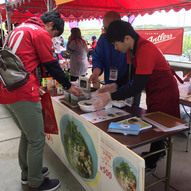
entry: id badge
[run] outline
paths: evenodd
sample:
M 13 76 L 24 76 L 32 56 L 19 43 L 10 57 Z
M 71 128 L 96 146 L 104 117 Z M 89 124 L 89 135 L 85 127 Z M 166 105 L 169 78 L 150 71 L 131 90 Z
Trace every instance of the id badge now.
M 134 101 L 134 97 L 130 97 L 126 99 L 125 98 L 126 106 L 127 104 L 130 108 L 132 106 Z
M 118 72 L 117 68 L 110 68 L 109 80 L 116 81 L 118 76 Z

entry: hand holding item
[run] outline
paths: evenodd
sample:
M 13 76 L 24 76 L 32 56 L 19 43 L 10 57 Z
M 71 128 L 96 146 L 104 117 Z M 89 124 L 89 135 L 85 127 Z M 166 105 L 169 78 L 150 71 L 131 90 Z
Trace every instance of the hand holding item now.
M 115 83 L 111 83 L 113 84 L 108 84 L 104 86 L 97 91 L 100 93 L 107 92 L 112 93 L 116 91 L 117 89 L 117 84 Z
M 100 110 L 104 108 L 102 107 L 105 107 L 111 100 L 111 94 L 108 92 L 104 92 L 106 93 L 100 93 L 94 94 L 94 96 L 92 97 L 96 98 L 96 100 L 93 105 L 93 106 L 95 109 L 96 110 Z
M 46 93 L 42 88 L 41 86 L 38 90 L 39 95 L 42 96 Z
M 94 68 L 93 71 L 93 72 L 90 77 L 88 81 L 89 83 L 93 83 L 93 84 L 98 82 L 98 78 L 101 72 L 102 71 L 98 68 Z
M 68 91 L 76 96 L 81 96 L 82 92 L 79 88 L 76 88 L 73 84 Z
M 89 83 L 93 83 L 93 84 L 98 82 L 98 75 L 94 73 L 92 73 L 88 81 Z

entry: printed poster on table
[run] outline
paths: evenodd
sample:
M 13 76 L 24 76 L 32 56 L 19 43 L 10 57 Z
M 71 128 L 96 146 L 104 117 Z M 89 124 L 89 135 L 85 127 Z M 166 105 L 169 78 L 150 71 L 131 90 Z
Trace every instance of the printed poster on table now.
M 59 126 L 59 135 L 53 135 L 47 134 L 47 143 L 84 188 L 85 190 L 90 191 L 121 190 L 144 191 L 144 170 L 145 164 L 143 159 L 135 153 L 118 142 L 107 134 L 102 131 L 94 125 L 83 119 L 82 117 L 71 110 L 66 106 L 60 103 L 58 100 L 52 99 L 57 122 Z
M 48 134 L 46 135 L 48 144 L 75 177 L 82 185 L 87 191 L 90 190 L 94 191 L 99 190 L 99 186 L 98 181 L 99 183 L 100 174 L 98 170 L 98 134 L 96 129 L 91 127 L 92 125 L 73 112 L 65 106 L 58 101 L 53 99 L 53 105 L 55 112 L 56 117 L 59 128 L 59 135 L 56 136 Z
M 128 153 L 126 148 L 117 142 L 118 141 L 113 140 L 106 135 L 101 135 L 99 138 L 99 149 L 98 147 L 100 177 L 101 186 L 101 190 L 122 190 L 127 191 L 125 190 L 134 191 L 139 191 L 144 190 L 144 180 L 142 177 L 144 165 L 144 160 L 137 155 L 135 153 L 128 149 Z

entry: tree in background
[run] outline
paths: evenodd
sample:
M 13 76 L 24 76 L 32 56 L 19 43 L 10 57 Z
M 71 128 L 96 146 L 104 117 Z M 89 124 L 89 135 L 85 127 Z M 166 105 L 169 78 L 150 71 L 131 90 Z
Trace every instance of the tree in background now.
M 184 34 L 183 43 L 183 56 L 184 54 L 187 58 L 188 56 L 189 61 L 191 61 L 191 34 L 186 34 L 185 36 Z

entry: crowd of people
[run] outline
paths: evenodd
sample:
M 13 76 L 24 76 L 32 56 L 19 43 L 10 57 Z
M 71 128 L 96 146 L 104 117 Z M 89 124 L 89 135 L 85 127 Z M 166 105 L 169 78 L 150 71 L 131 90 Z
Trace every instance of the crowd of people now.
M 113 11 L 106 13 L 103 19 L 103 29 L 104 33 L 97 40 L 96 36 L 92 36 L 92 43 L 87 43 L 82 37 L 80 28 L 72 28 L 66 45 L 60 37 L 64 30 L 64 22 L 59 13 L 54 11 L 42 14 L 40 18 L 32 17 L 19 27 L 12 29 L 15 33 L 20 31 L 24 32 L 20 43 L 14 38 L 14 34 L 10 35 L 13 42 L 9 48 L 13 48 L 14 44 L 18 42 L 16 53 L 22 61 L 27 71 L 30 72 L 30 77 L 26 84 L 19 88 L 11 92 L 6 89 L 0 88 L 0 104 L 4 104 L 17 124 L 21 131 L 21 136 L 19 150 L 19 163 L 21 170 L 21 183 L 30 185 L 29 187 L 39 190 L 55 190 L 60 184 L 59 180 L 44 178 L 44 174 L 48 171 L 48 167 L 43 167 L 43 150 L 45 142 L 45 137 L 43 124 L 42 109 L 40 98 L 44 93 L 41 88 L 36 73 L 36 67 L 41 64 L 47 69 L 51 76 L 55 79 L 66 89 L 71 93 L 77 96 L 81 95 L 82 91 L 70 83 L 58 62 L 59 58 L 54 56 L 52 50 L 52 38 L 59 37 L 59 45 L 65 48 L 70 54 L 70 67 L 71 81 L 76 81 L 79 76 L 85 76 L 87 71 L 89 58 L 92 56 L 92 73 L 89 79 L 89 83 L 97 83 L 100 75 L 104 72 L 104 80 L 105 84 L 94 96 L 98 98 L 94 104 L 95 110 L 100 110 L 112 100 L 123 100 L 127 98 L 134 97 L 133 107 L 139 106 L 141 93 L 145 89 L 146 95 L 147 112 L 161 111 L 176 117 L 180 117 L 179 104 L 179 93 L 177 83 L 172 73 L 169 65 L 162 53 L 154 44 L 140 36 L 133 28 L 129 22 L 121 21 L 120 15 Z M 146 170 L 152 170 L 156 169 L 158 160 L 166 152 L 161 152 L 145 158 Z M 151 144 L 149 153 L 165 148 L 164 141 L 158 141 Z M 32 30 L 33 26 L 39 30 Z
M 54 50 L 58 59 L 64 59 L 65 55 L 69 55 L 70 59 L 70 66 L 69 70 L 71 77 L 71 81 L 77 81 L 80 75 L 81 76 L 85 76 L 87 73 L 87 71 L 90 59 L 90 56 L 92 56 L 95 50 L 97 43 L 96 36 L 92 36 L 92 43 L 87 42 L 89 41 L 84 40 L 84 38 L 81 34 L 81 29 L 77 27 L 73 27 L 70 32 L 72 33 L 70 35 L 67 42 L 62 36 L 58 37 L 56 37 L 52 39 L 54 47 Z

